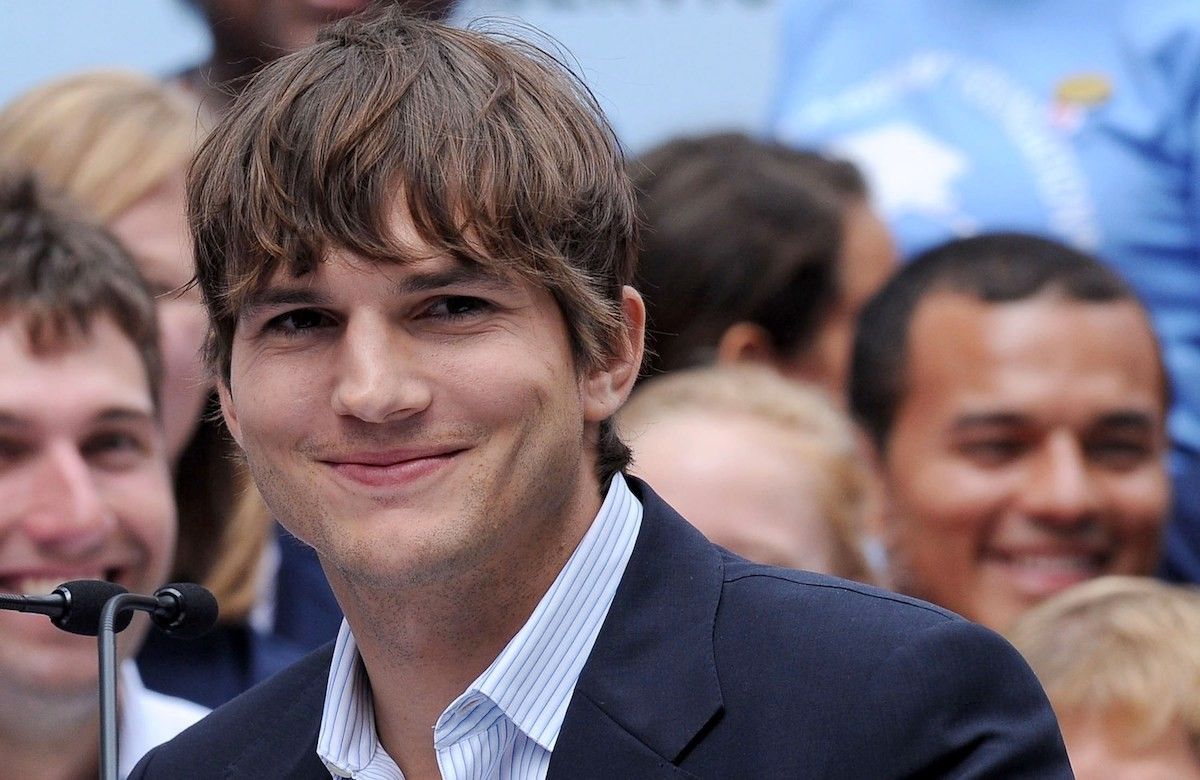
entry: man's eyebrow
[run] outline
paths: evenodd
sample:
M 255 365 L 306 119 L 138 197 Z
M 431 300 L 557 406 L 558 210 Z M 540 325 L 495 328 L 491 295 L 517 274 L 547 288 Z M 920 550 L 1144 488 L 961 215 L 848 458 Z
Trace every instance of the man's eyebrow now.
M 960 432 L 976 428 L 1011 428 L 1028 424 L 1034 419 L 1027 415 L 1015 412 L 984 412 L 964 415 L 955 420 L 951 431 Z M 1093 428 L 1129 428 L 1151 430 L 1156 427 L 1156 416 L 1150 412 L 1134 409 L 1126 409 L 1105 413 L 1088 427 Z
M 264 308 L 289 305 L 314 306 L 326 305 L 331 301 L 328 297 L 306 287 L 296 287 L 268 286 L 257 291 L 248 296 L 242 307 L 240 316 L 247 317 Z
M 515 282 L 509 277 L 498 270 L 489 268 L 478 264 L 457 263 L 449 268 L 413 273 L 395 282 L 396 291 L 401 294 L 421 293 L 462 284 L 478 285 L 489 289 L 498 290 L 511 289 Z
M 1032 419 L 1027 415 L 1015 412 L 998 411 L 996 412 L 968 413 L 956 419 L 952 426 L 952 432 L 959 432 L 973 428 L 996 427 L 1016 427 L 1028 424 Z
M 463 284 L 470 284 L 497 291 L 511 289 L 515 283 L 513 279 L 500 271 L 475 264 L 460 263 L 448 268 L 407 274 L 400 280 L 388 279 L 397 294 L 415 294 Z M 281 306 L 322 306 L 330 304 L 332 298 L 308 287 L 274 286 L 269 285 L 248 296 L 242 307 L 240 316 L 248 318 L 260 309 Z
M 111 407 L 103 410 L 94 417 L 94 421 L 100 423 L 155 423 L 155 416 L 153 410 L 122 406 L 120 407 Z
M 153 409 L 144 409 L 131 406 L 112 406 L 104 409 L 92 417 L 92 423 L 110 424 L 115 423 L 156 424 L 156 417 Z M 30 428 L 34 427 L 34 421 L 17 413 L 9 411 L 0 411 L 0 427 L 19 429 Z
M 1154 430 L 1158 425 L 1157 415 L 1149 412 L 1137 410 L 1122 410 L 1103 415 L 1092 427 L 1097 428 L 1130 428 L 1140 430 Z

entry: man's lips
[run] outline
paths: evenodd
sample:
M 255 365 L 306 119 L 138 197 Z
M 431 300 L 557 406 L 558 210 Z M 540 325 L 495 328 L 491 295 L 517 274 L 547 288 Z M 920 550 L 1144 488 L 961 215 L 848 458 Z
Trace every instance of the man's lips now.
M 372 487 L 396 487 L 405 485 L 435 473 L 466 449 L 461 447 L 438 447 L 436 448 L 359 452 L 322 460 L 337 474 L 356 483 Z
M 1065 549 L 1038 549 L 986 550 L 983 556 L 984 563 L 1002 567 L 1008 580 L 1019 590 L 1034 598 L 1044 598 L 1073 585 L 1104 574 L 1108 569 L 1112 559 L 1111 551 L 1089 548 Z
M 64 583 L 75 580 L 104 580 L 112 582 L 119 582 L 128 569 L 122 566 L 97 566 L 91 567 L 83 567 L 67 569 L 43 569 L 11 572 L 0 574 L 0 592 L 17 593 L 32 595 L 42 595 L 51 593 L 55 588 Z

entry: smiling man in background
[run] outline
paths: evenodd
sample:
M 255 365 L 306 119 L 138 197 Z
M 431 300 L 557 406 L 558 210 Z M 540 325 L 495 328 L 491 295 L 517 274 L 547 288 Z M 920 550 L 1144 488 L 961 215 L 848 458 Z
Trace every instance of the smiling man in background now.
M 315 548 L 346 617 L 337 641 L 230 704 L 144 761 L 135 777 L 574 778 L 722 777 L 898 777 L 931 772 L 1068 777 L 1066 757 L 1048 702 L 1016 652 L 992 633 L 925 604 L 833 578 L 749 564 L 711 545 L 643 484 L 622 474 L 630 456 L 610 421 L 634 385 L 643 353 L 645 306 L 631 286 L 638 241 L 633 193 L 616 140 L 590 95 L 557 61 L 527 44 L 408 18 L 395 10 L 336 23 L 312 47 L 268 65 L 206 142 L 189 183 L 199 280 L 211 317 L 210 359 L 219 379 L 224 415 L 272 512 L 294 534 Z
M 906 265 L 868 305 L 860 319 L 852 367 L 851 407 L 873 440 L 887 495 L 883 530 L 893 585 L 1003 632 L 1023 611 L 1073 584 L 1106 574 L 1150 575 L 1156 566 L 1161 530 L 1170 504 L 1165 427 L 1168 390 L 1158 344 L 1146 313 L 1128 286 L 1111 270 L 1094 259 L 1052 241 L 1016 234 L 996 234 L 949 242 Z
M 69 579 L 108 579 L 140 593 L 152 592 L 166 578 L 175 540 L 175 514 L 157 399 L 160 365 L 154 302 L 123 249 L 101 229 L 78 220 L 45 198 L 29 179 L 0 178 L 0 591 L 44 594 Z M 65 633 L 40 616 L 0 611 L 0 778 L 95 778 L 99 752 L 98 670 L 95 639 Z M 202 717 L 205 708 L 143 689 L 132 660 L 149 623 L 138 619 L 122 636 L 120 644 L 120 754 L 124 773 L 148 750 Z

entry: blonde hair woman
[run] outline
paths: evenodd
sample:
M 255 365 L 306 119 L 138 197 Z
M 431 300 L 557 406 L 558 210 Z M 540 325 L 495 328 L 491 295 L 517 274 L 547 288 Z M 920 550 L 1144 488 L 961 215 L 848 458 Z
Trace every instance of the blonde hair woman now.
M 30 170 L 45 184 L 66 193 L 86 215 L 108 227 L 133 255 L 157 300 L 164 373 L 161 404 L 167 449 L 172 462 L 180 528 L 172 579 L 199 581 L 213 589 L 221 605 L 222 621 L 227 625 L 244 625 L 258 594 L 259 563 L 268 540 L 269 524 L 260 516 L 232 511 L 245 482 L 228 436 L 218 424 L 205 419 L 213 388 L 200 356 L 207 322 L 198 293 L 188 285 L 193 273 L 184 196 L 185 171 L 208 123 L 196 100 L 184 92 L 139 74 L 119 71 L 96 71 L 66 77 L 35 87 L 0 110 L 0 167 Z M 228 694 L 217 686 L 198 696 L 191 691 L 169 691 L 213 705 Z
M 633 450 L 632 474 L 645 478 L 663 498 L 716 543 L 756 562 L 817 571 L 866 582 L 876 581 L 863 553 L 865 529 L 872 506 L 871 475 L 862 458 L 852 423 L 818 389 L 792 382 L 765 368 L 746 365 L 680 370 L 642 384 L 618 415 L 618 428 Z
M 1042 683 L 1059 718 L 1074 771 L 1080 780 L 1121 780 L 1125 778 L 1167 778 L 1189 780 L 1200 778 L 1200 589 L 1165 584 L 1148 578 L 1112 576 L 1094 579 L 1063 592 L 1026 612 L 1009 632 L 1009 638 L 1028 661 Z

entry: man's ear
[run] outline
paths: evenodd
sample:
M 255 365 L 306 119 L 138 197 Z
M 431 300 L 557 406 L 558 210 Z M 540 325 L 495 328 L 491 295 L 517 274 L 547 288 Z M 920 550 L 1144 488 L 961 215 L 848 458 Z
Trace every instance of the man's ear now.
M 761 326 L 751 322 L 741 321 L 730 325 L 722 334 L 716 346 L 716 363 L 724 365 L 742 363 L 752 363 L 777 368 L 779 357 L 773 345 L 769 333 Z
M 625 329 L 622 346 L 618 353 L 610 357 L 608 364 L 602 368 L 591 371 L 585 380 L 583 388 L 585 420 L 598 423 L 612 416 L 627 399 L 638 377 L 644 353 L 646 311 L 643 299 L 633 287 L 625 286 L 622 291 L 622 312 L 625 324 Z
M 865 469 L 862 528 L 863 536 L 863 551 L 870 567 L 876 576 L 878 584 L 890 588 L 893 584 L 891 561 L 897 532 L 891 512 L 890 484 L 887 479 L 885 457 L 876 441 L 860 426 L 855 425 L 857 444 Z
M 890 500 L 885 458 L 885 454 L 873 437 L 860 426 L 856 424 L 855 429 L 857 447 L 867 471 L 867 509 L 864 519 L 864 530 L 882 539 L 886 537 L 890 529 L 889 514 Z
M 221 412 L 227 427 L 240 448 L 242 444 L 240 426 L 237 419 L 236 410 L 232 400 L 231 391 L 228 381 L 220 378 L 217 382 L 218 396 Z

